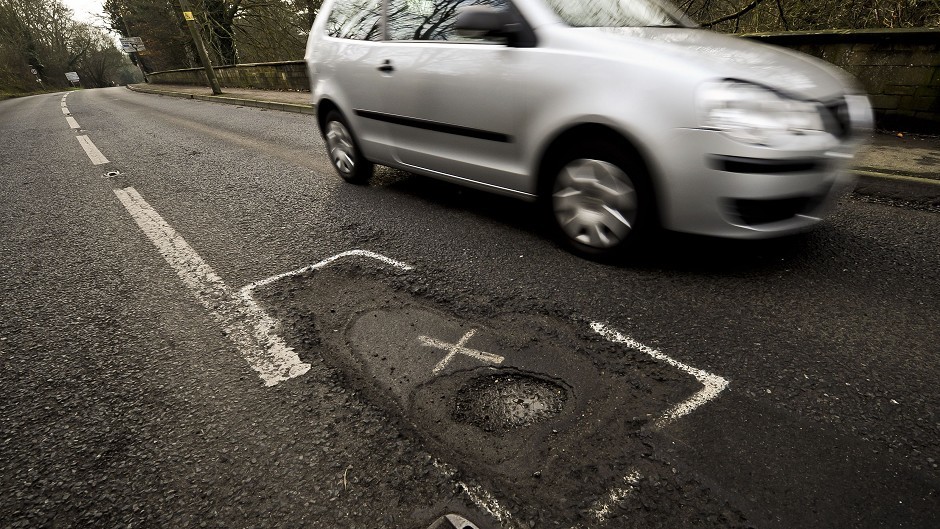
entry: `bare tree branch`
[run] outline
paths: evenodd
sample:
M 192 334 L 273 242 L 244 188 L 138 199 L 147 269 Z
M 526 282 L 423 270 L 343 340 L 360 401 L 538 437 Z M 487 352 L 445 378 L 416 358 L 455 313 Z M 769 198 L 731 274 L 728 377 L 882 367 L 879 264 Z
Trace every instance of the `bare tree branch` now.
M 704 27 L 711 27 L 724 22 L 740 19 L 744 15 L 751 11 L 764 1 L 762 0 L 753 0 L 752 2 L 737 12 L 729 15 L 724 16 L 710 22 L 700 24 Z

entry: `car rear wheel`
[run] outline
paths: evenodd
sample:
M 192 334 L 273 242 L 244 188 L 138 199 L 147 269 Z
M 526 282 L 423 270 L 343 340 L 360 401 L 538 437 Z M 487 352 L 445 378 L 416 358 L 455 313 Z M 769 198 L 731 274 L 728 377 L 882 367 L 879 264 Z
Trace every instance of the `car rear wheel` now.
M 324 122 L 323 131 L 331 163 L 339 175 L 348 182 L 356 184 L 366 184 L 372 176 L 374 167 L 372 163 L 362 157 L 361 153 L 348 125 L 338 111 L 333 110 L 328 113 Z
M 565 244 L 578 253 L 591 257 L 610 257 L 624 254 L 638 247 L 651 225 L 653 203 L 647 174 L 642 165 L 614 145 L 599 143 L 572 149 L 550 166 L 553 176 L 550 201 L 550 213 L 557 234 Z

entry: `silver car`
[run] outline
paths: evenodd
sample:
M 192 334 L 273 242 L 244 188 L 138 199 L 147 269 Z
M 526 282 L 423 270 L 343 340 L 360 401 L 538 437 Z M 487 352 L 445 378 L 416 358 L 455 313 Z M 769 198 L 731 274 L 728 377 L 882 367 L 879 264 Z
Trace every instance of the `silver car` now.
M 798 232 L 818 223 L 835 200 L 853 182 L 846 169 L 872 121 L 871 105 L 852 79 L 837 68 L 809 56 L 698 28 L 675 8 L 661 0 L 326 0 L 313 26 L 306 51 L 313 98 L 330 157 L 338 173 L 349 182 L 367 183 L 375 163 L 527 200 L 539 200 L 561 239 L 581 254 L 608 255 L 636 248 L 656 228 L 734 238 L 762 238 Z

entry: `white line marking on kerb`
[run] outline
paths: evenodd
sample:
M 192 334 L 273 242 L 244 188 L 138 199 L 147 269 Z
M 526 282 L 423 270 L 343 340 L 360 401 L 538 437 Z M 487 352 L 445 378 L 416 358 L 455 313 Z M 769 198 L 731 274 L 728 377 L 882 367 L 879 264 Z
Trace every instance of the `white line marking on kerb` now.
M 94 165 L 99 165 L 109 163 L 109 161 L 97 148 L 92 142 L 87 135 L 82 135 L 76 137 L 89 158 Z
M 79 129 L 80 127 L 76 120 L 72 117 L 70 116 L 66 116 L 66 119 L 71 129 Z
M 688 399 L 676 405 L 664 412 L 654 424 L 654 427 L 660 428 L 673 421 L 688 414 L 714 398 L 728 386 L 728 381 L 721 377 L 693 367 L 678 361 L 652 348 L 642 344 L 612 329 L 603 323 L 595 322 L 591 324 L 593 330 L 612 342 L 623 344 L 679 369 L 695 377 L 704 387 Z
M 297 354 L 274 333 L 275 323 L 253 300 L 244 298 L 227 286 L 216 273 L 189 245 L 139 194 L 133 187 L 113 190 L 133 218 L 200 303 L 207 308 L 222 325 L 226 334 L 249 364 L 259 375 L 267 387 L 306 373 L 311 365 L 301 362 Z

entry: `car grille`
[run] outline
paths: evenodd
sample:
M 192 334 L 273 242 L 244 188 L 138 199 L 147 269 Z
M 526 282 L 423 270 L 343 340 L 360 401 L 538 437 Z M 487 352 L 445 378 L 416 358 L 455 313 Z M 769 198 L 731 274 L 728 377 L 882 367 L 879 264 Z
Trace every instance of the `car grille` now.
M 837 138 L 842 139 L 849 137 L 852 131 L 849 115 L 848 106 L 844 98 L 841 97 L 836 100 L 823 104 L 821 112 L 825 130 Z
M 828 189 L 814 195 L 807 195 L 777 199 L 760 200 L 756 199 L 734 199 L 729 201 L 730 213 L 740 224 L 751 226 L 766 224 L 787 220 L 799 214 L 807 214 L 817 209 L 822 203 L 827 195 Z

